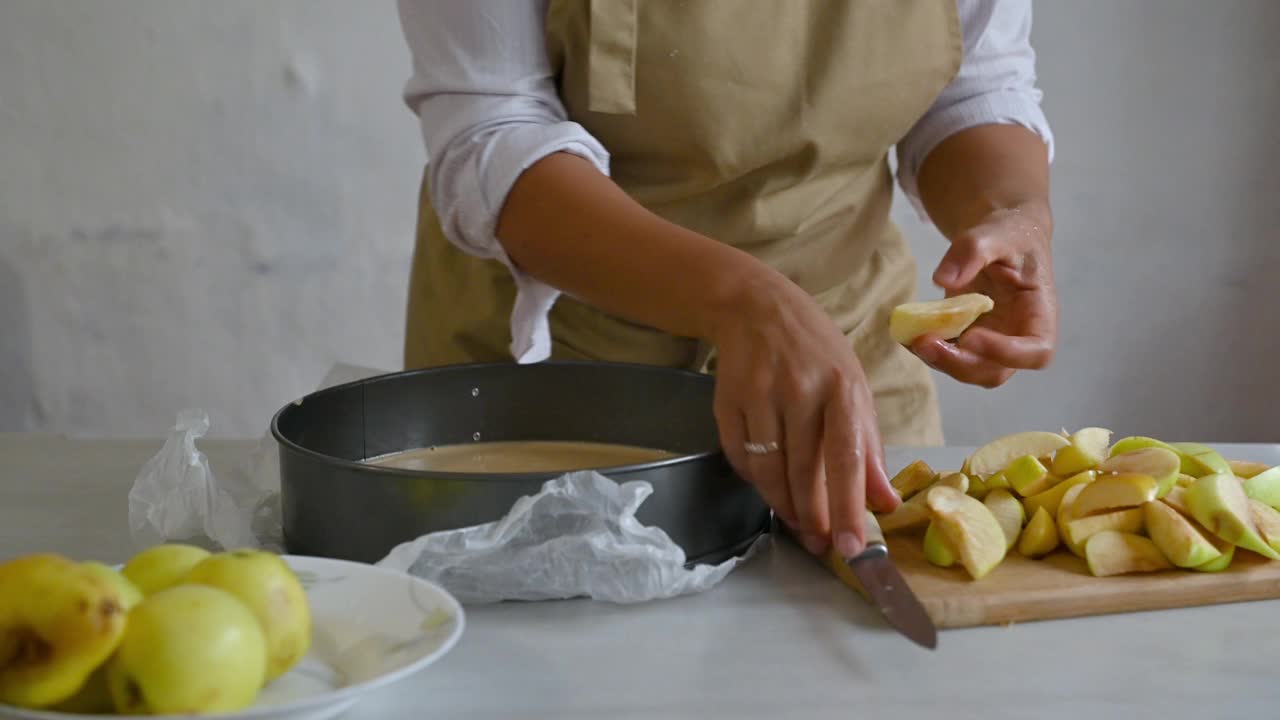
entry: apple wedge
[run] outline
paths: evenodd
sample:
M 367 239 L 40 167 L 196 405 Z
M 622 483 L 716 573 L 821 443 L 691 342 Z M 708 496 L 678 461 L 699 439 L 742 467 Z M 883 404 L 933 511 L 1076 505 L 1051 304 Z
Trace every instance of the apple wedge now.
M 1190 486 L 1197 479 L 1193 476 L 1182 473 L 1179 473 L 1175 481 L 1175 486 L 1185 488 Z
M 1273 548 L 1260 537 L 1252 518 L 1247 497 L 1238 479 L 1228 473 L 1215 473 L 1201 477 L 1185 491 L 1185 502 L 1194 519 L 1211 532 L 1229 542 L 1273 560 L 1280 560 L 1280 552 Z
M 929 486 L 938 478 L 938 474 L 926 463 L 922 460 L 916 460 L 902 469 L 890 480 L 890 484 L 904 501 Z
M 1037 558 L 1046 555 L 1056 549 L 1059 544 L 1059 534 L 1051 514 L 1043 506 L 1039 506 L 1024 529 L 1018 542 L 1018 552 L 1024 556 L 1031 558 Z
M 1072 504 L 1072 512 L 1075 517 L 1081 518 L 1105 511 L 1124 508 L 1137 507 L 1156 499 L 1158 487 L 1156 482 L 1151 476 L 1138 473 L 1124 473 L 1124 474 L 1100 476 L 1097 480 L 1085 486 Z
M 1233 460 L 1227 460 L 1228 465 L 1232 474 L 1242 479 L 1248 479 L 1256 476 L 1271 469 L 1280 469 L 1280 466 L 1273 467 L 1266 464 L 1251 461 Z
M 1023 497 L 1027 497 L 1045 491 L 1057 483 L 1059 479 L 1049 474 L 1048 470 L 1040 460 L 1030 455 L 1025 455 L 1014 460 L 1003 469 L 1003 474 L 1008 480 L 1012 489 Z
M 923 528 L 930 522 L 930 514 L 926 503 L 927 491 L 935 487 L 950 487 L 963 493 L 967 491 L 968 479 L 963 473 L 951 472 L 940 475 L 938 479 L 925 490 L 917 493 L 890 512 L 876 517 L 883 534 Z
M 1113 455 L 1097 466 L 1099 473 L 1141 473 L 1154 479 L 1157 485 L 1157 497 L 1162 497 L 1175 485 L 1178 478 L 1182 460 L 1176 452 L 1161 447 L 1149 447 Z
M 1206 532 L 1205 535 L 1209 540 L 1221 554 L 1217 557 L 1202 565 L 1190 569 L 1199 572 L 1220 572 L 1228 568 L 1231 564 L 1233 560 L 1236 546 Z
M 1164 555 L 1173 565 L 1183 568 L 1192 568 L 1204 565 L 1223 554 L 1198 530 L 1192 522 L 1167 504 L 1157 501 L 1146 503 L 1143 507 L 1146 531 L 1151 539 Z
M 1003 472 L 998 472 L 985 478 L 985 482 L 988 490 L 1003 489 L 1012 489 L 1008 479 Z
M 1091 575 L 1102 577 L 1130 573 L 1153 572 L 1172 568 L 1172 565 L 1150 539 L 1136 534 L 1111 530 L 1106 530 L 1093 535 L 1085 545 L 1084 555 Z
M 923 540 L 923 552 L 927 561 L 939 567 L 951 567 L 956 561 L 955 555 L 941 535 L 935 522 L 931 521 L 928 525 Z
M 1066 533 L 1066 524 L 1077 517 L 1073 514 L 1072 507 L 1076 499 L 1083 490 L 1085 485 L 1077 485 L 1068 489 L 1061 499 L 1055 516 L 1056 526 L 1059 532 L 1060 538 L 1063 544 L 1068 544 L 1068 537 Z
M 1160 500 L 1172 508 L 1181 513 L 1189 518 L 1195 518 L 1186 500 L 1186 488 L 1178 486 L 1174 488 L 1165 496 Z
M 1266 543 L 1275 550 L 1280 551 L 1280 513 L 1270 506 L 1250 497 L 1247 501 L 1249 505 L 1251 517 L 1257 529 L 1259 534 Z
M 1037 509 L 1041 507 L 1047 510 L 1051 517 L 1056 516 L 1061 502 L 1065 494 L 1073 487 L 1089 484 L 1096 479 L 1096 472 L 1092 470 L 1086 470 L 1056 484 L 1050 489 L 1023 499 L 1022 501 L 1028 516 L 1034 515 Z
M 1145 436 L 1129 436 L 1118 441 L 1110 448 L 1109 456 L 1114 456 L 1124 454 L 1135 450 L 1154 447 L 1162 448 L 1177 453 L 1179 452 L 1170 444 L 1157 439 Z
M 968 487 L 967 494 L 979 500 L 983 500 L 991 490 L 983 479 L 977 476 L 968 476 Z
M 1084 557 L 1085 544 L 1092 536 L 1100 532 L 1111 531 L 1130 533 L 1141 533 L 1145 525 L 1144 510 L 1140 507 L 1133 507 L 1100 514 L 1071 518 L 1059 530 L 1069 550 L 1079 556 Z
M 1196 477 L 1200 477 L 1210 474 L 1230 474 L 1231 470 L 1225 459 L 1218 452 L 1203 444 L 1190 442 L 1179 442 L 1170 444 L 1182 457 L 1182 472 Z
M 895 342 L 907 346 L 922 335 L 935 334 L 946 340 L 957 338 L 981 315 L 993 309 L 994 303 L 990 297 L 979 293 L 968 293 L 938 300 L 911 302 L 898 305 L 892 310 L 889 326 L 889 334 Z
M 1243 480 L 1242 486 L 1246 496 L 1257 500 L 1275 509 L 1280 509 L 1280 465 L 1263 471 Z
M 1020 535 L 1025 518 L 1025 511 L 1020 501 L 1007 490 L 999 489 L 989 492 L 984 500 L 984 504 L 996 518 L 1006 538 L 1006 549 L 1011 549 Z
M 1026 431 L 1003 436 L 978 448 L 968 458 L 961 469 L 968 474 L 977 475 L 984 478 L 1002 471 L 1013 461 L 1024 456 L 1039 457 L 1052 454 L 1069 443 L 1068 439 L 1057 433 L 1041 431 Z
M 983 503 L 954 488 L 944 487 L 934 487 L 927 491 L 927 503 L 944 541 L 954 552 L 959 561 L 974 580 L 984 577 L 1002 561 L 1007 551 L 1006 537 L 997 519 Z
M 1070 435 L 1069 444 L 1054 453 L 1050 469 L 1054 475 L 1065 478 L 1095 467 L 1105 459 L 1112 431 L 1101 427 L 1089 427 L 1081 429 Z

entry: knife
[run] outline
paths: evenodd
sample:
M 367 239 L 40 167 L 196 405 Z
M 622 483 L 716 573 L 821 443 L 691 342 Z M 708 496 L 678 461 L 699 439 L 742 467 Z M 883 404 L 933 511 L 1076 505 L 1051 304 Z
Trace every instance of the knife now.
M 929 615 L 892 562 L 879 525 L 874 515 L 868 511 L 866 525 L 866 547 L 862 553 L 846 561 L 833 548 L 823 557 L 823 563 L 845 583 L 867 597 L 878 609 L 888 623 L 903 635 L 925 648 L 937 649 L 937 630 Z

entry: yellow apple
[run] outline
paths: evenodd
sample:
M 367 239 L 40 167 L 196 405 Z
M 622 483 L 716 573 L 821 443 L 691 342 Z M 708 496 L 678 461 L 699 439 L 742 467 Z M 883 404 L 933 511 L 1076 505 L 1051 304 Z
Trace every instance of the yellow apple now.
M 198 563 L 210 556 L 210 552 L 197 546 L 179 543 L 168 543 L 151 546 L 137 553 L 126 562 L 121 572 L 128 579 L 146 596 L 177 584 Z
M 1058 512 L 1059 506 L 1067 492 L 1074 487 L 1091 483 L 1096 479 L 1096 472 L 1092 470 L 1086 470 L 1067 479 L 1042 492 L 1023 499 L 1022 501 L 1028 515 L 1034 515 L 1036 510 L 1041 507 L 1047 510 L 1051 517 L 1056 516 Z
M 227 591 L 208 586 L 181 584 L 149 595 L 131 611 L 124 639 L 106 667 L 107 680 L 116 711 L 126 714 L 206 714 L 241 710 L 253 704 L 265 681 L 267 658 L 266 641 L 257 619 L 245 604 Z
M 86 571 L 102 579 L 112 587 L 121 599 L 123 608 L 126 612 L 143 599 L 143 593 L 117 569 L 103 563 L 95 561 L 82 561 L 80 566 Z
M 1175 486 L 1183 488 L 1189 487 L 1196 479 L 1194 476 L 1188 475 L 1180 472 L 1175 481 Z
M 904 303 L 895 307 L 891 313 L 889 331 L 894 341 L 907 346 L 924 334 L 935 334 L 946 340 L 956 338 L 980 316 L 995 307 L 991 297 L 978 293 L 968 293 L 944 299 Z
M 1089 538 L 1085 546 L 1084 555 L 1091 574 L 1100 577 L 1129 573 L 1153 572 L 1173 568 L 1171 564 L 1151 540 L 1140 535 L 1112 530 L 1107 530 L 1095 534 Z
M 1198 477 L 1210 474 L 1230 474 L 1231 470 L 1225 459 L 1218 452 L 1207 446 L 1199 443 L 1185 442 L 1170 443 L 1174 450 L 1182 455 L 1182 472 Z
M 916 460 L 905 467 L 892 478 L 890 482 L 892 486 L 905 501 L 934 482 L 938 475 L 929 465 L 922 460 Z
M 943 539 L 954 552 L 960 562 L 974 580 L 984 577 L 1002 561 L 1007 551 L 1005 534 L 996 518 L 983 503 L 954 488 L 936 486 L 927 491 L 927 503 Z
M 1036 558 L 1046 555 L 1058 547 L 1059 543 L 1058 531 L 1051 515 L 1044 506 L 1038 507 L 1023 531 L 1018 544 L 1018 552 L 1027 557 Z
M 1145 524 L 1149 537 L 1172 564 L 1179 567 L 1192 568 L 1204 565 L 1220 556 L 1221 552 L 1186 518 L 1167 504 L 1162 502 L 1149 502 L 1143 506 Z
M 940 567 L 951 567 L 955 562 L 955 555 L 939 532 L 935 523 L 929 522 L 923 540 L 923 552 L 927 561 Z
M 213 555 L 192 568 L 183 582 L 213 586 L 233 594 L 251 610 L 262 625 L 268 650 L 267 681 L 274 680 L 300 661 L 311 645 L 312 618 L 305 591 L 297 577 L 280 556 L 264 550 L 240 549 Z
M 1250 497 L 1248 501 L 1251 517 L 1262 539 L 1274 549 L 1280 552 L 1280 514 L 1274 508 Z
M 968 477 L 968 488 L 967 493 L 976 499 L 983 500 L 990 491 L 989 487 L 979 476 Z
M 1144 528 L 1145 519 L 1141 506 L 1070 519 L 1061 529 L 1065 543 L 1070 551 L 1079 556 L 1084 557 L 1085 544 L 1089 538 L 1100 532 L 1109 531 L 1116 531 L 1128 533 L 1140 533 Z
M 1234 460 L 1228 460 L 1227 463 L 1232 474 L 1242 479 L 1248 479 L 1268 470 L 1273 468 L 1267 464 L 1250 461 Z
M 94 670 L 110 656 L 121 642 L 126 626 L 125 600 L 119 587 L 92 570 L 61 555 L 50 553 L 23 555 L 0 565 L 0 702 L 27 708 L 42 708 L 65 701 L 79 691 Z
M 1099 427 L 1087 427 L 1079 430 L 1070 436 L 1070 444 L 1055 452 L 1051 465 L 1051 472 L 1056 476 L 1065 478 L 1095 467 L 1105 459 L 1112 431 Z
M 1003 436 L 976 449 L 967 459 L 961 469 L 964 473 L 986 477 L 1002 471 L 1013 461 L 1024 456 L 1039 457 L 1052 454 L 1069 443 L 1068 439 L 1057 433 L 1041 431 L 1026 431 Z
M 1246 496 L 1257 500 L 1273 508 L 1280 509 L 1280 465 L 1261 472 L 1243 480 L 1242 486 Z
M 1163 497 L 1176 483 L 1181 465 L 1181 458 L 1173 451 L 1158 447 L 1149 447 L 1113 455 L 1098 466 L 1099 473 L 1124 474 L 1137 473 L 1149 476 L 1157 483 L 1157 497 Z
M 1003 473 L 1008 480 L 1013 490 L 1023 497 L 1028 497 L 1051 488 L 1059 480 L 1048 473 L 1044 465 L 1035 457 L 1027 455 L 1017 458 L 1004 468 Z
M 922 528 L 928 525 L 930 515 L 926 502 L 928 490 L 937 487 L 948 487 L 967 493 L 968 483 L 968 476 L 958 472 L 942 473 L 937 480 L 924 491 L 917 493 L 890 512 L 876 517 L 882 532 L 890 533 Z
M 999 472 L 985 478 L 985 482 L 988 490 L 1003 489 L 1011 489 L 1011 485 L 1003 472 Z
M 1025 512 L 1021 502 L 1007 490 L 998 489 L 989 492 L 984 501 L 984 505 L 990 510 L 1001 527 L 1006 539 L 1006 549 L 1012 548 L 1020 535 L 1025 517 Z
M 1239 481 L 1230 473 L 1215 473 L 1198 478 L 1196 482 L 1184 491 L 1186 505 L 1196 520 L 1211 532 L 1231 543 L 1274 560 L 1280 560 L 1280 552 L 1273 548 L 1260 537 L 1249 510 L 1248 499 Z
M 1125 474 L 1100 476 L 1097 480 L 1086 485 L 1074 502 L 1072 510 L 1076 517 L 1083 517 L 1104 511 L 1122 508 L 1136 507 L 1156 499 L 1158 487 L 1156 481 L 1150 476 L 1137 473 L 1123 473 Z
M 104 664 L 96 668 L 77 692 L 69 698 L 50 707 L 49 710 L 57 712 L 79 714 L 111 714 L 115 709 L 106 679 L 106 665 Z

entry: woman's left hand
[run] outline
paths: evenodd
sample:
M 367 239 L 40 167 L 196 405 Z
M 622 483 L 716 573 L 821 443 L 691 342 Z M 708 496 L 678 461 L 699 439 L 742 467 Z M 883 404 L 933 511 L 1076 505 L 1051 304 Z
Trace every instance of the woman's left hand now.
M 934 334 L 917 339 L 910 348 L 926 363 L 960 381 L 989 388 L 1002 386 L 1018 369 L 1045 369 L 1053 358 L 1057 337 L 1058 312 L 1051 253 L 1052 218 L 1047 206 L 1024 206 L 990 212 L 977 224 L 957 234 L 933 275 L 934 282 L 945 290 L 948 297 L 971 292 L 983 293 L 994 300 L 994 307 L 951 343 Z

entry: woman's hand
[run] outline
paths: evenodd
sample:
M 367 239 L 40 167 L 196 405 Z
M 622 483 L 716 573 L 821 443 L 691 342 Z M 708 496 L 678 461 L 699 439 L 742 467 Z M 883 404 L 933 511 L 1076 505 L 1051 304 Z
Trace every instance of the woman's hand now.
M 963 382 L 993 388 L 1004 384 L 1018 369 L 1043 369 L 1051 363 L 1056 343 L 1058 315 L 1050 246 L 1051 220 L 1047 207 L 1032 205 L 990 212 L 980 222 L 956 235 L 934 274 L 933 281 L 946 290 L 947 297 L 970 292 L 984 293 L 994 300 L 994 309 L 981 317 L 954 342 L 947 342 L 933 334 L 917 339 L 910 348 L 929 365 Z
M 749 280 L 734 307 L 714 328 L 712 339 L 719 352 L 715 405 L 723 446 L 731 462 L 814 554 L 822 553 L 832 544 L 845 558 L 858 554 L 865 544 L 864 507 L 887 512 L 901 502 L 889 483 L 871 390 L 850 342 L 811 297 L 784 278 L 766 273 L 761 280 Z M 764 452 L 747 452 L 747 442 L 768 446 Z

